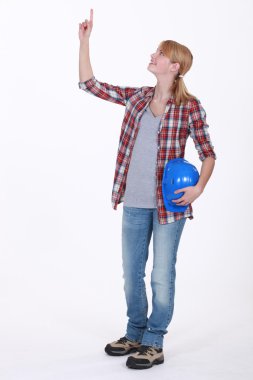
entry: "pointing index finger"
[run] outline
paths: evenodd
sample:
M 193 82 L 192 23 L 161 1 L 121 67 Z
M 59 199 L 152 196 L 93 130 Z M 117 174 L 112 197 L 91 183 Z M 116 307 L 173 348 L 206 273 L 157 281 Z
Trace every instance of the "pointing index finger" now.
M 90 9 L 90 21 L 93 22 L 93 9 Z

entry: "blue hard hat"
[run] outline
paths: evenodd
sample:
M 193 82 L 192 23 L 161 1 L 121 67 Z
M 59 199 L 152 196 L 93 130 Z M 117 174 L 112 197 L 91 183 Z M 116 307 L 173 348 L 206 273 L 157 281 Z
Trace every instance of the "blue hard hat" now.
M 177 194 L 173 193 L 178 189 L 196 185 L 199 179 L 199 175 L 198 171 L 196 167 L 183 158 L 176 158 L 169 161 L 166 165 L 163 173 L 162 188 L 163 197 L 164 203 L 166 210 L 174 212 L 184 212 L 189 205 L 178 205 L 171 200 L 181 198 L 185 192 L 181 192 Z

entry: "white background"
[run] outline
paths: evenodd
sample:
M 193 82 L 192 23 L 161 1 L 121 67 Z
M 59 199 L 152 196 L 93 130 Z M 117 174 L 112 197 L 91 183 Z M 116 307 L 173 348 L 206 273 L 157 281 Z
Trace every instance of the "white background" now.
M 173 380 L 222 379 L 251 379 L 253 375 L 251 360 L 253 351 L 252 294 L 252 127 L 252 1 L 233 1 L 139 1 L 22 1 L 0 0 L 0 95 L 1 99 L 0 134 L 0 378 L 5 380 L 112 379 L 126 379 L 139 376 Z M 217 156 L 214 171 L 203 193 L 193 204 L 194 219 L 186 222 L 178 252 L 175 304 L 174 315 L 164 342 L 165 364 L 140 373 L 125 367 L 126 357 L 110 357 L 103 351 L 106 344 L 124 335 L 127 321 L 121 262 L 121 232 L 122 202 L 115 211 L 110 204 L 118 141 L 125 107 L 98 99 L 78 89 L 79 23 L 90 17 L 90 8 L 94 8 L 94 25 L 90 41 L 90 53 L 93 70 L 97 79 L 116 85 L 143 86 L 156 84 L 156 79 L 146 68 L 161 39 L 173 39 L 189 47 L 194 57 L 193 66 L 184 79 L 188 90 L 199 98 L 206 111 L 210 134 Z M 189 136 L 184 157 L 200 170 L 201 166 L 193 141 Z M 146 283 L 151 313 L 150 272 L 152 268 L 152 241 L 146 271 Z

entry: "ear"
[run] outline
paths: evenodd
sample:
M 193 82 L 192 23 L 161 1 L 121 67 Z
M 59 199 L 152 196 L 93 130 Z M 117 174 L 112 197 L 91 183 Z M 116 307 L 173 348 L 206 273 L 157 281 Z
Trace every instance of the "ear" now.
M 173 66 L 173 70 L 174 72 L 178 72 L 180 68 L 180 64 L 178 63 L 174 63 Z

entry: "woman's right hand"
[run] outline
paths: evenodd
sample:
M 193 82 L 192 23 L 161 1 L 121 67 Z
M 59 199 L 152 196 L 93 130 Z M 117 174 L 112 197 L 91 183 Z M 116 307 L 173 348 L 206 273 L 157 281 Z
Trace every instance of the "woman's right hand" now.
M 90 9 L 90 20 L 85 19 L 85 21 L 81 23 L 79 23 L 79 35 L 80 43 L 85 39 L 89 38 L 92 30 L 93 24 L 93 9 Z

